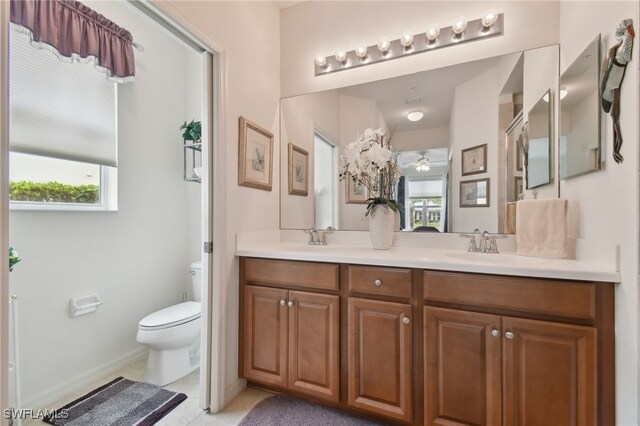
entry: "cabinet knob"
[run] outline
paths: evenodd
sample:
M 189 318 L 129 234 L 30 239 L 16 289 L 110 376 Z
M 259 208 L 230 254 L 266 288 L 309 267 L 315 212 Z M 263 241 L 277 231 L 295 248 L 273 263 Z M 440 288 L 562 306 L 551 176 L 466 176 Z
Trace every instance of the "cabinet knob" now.
M 294 302 L 293 301 L 289 301 L 287 304 L 288 307 L 291 308 L 294 306 Z
M 406 316 L 404 316 L 402 320 L 404 324 L 409 324 L 410 322 L 410 318 Z
M 513 340 L 515 336 L 514 332 L 508 331 L 505 333 L 505 337 L 510 340 Z
M 375 279 L 374 284 L 376 286 L 380 286 L 382 285 L 382 281 L 379 279 Z
M 500 330 L 496 329 L 493 329 L 491 332 L 492 336 L 495 337 L 499 337 L 501 334 Z
M 284 306 L 286 304 L 286 300 L 284 299 L 285 298 L 281 299 L 279 303 L 280 303 L 281 306 Z

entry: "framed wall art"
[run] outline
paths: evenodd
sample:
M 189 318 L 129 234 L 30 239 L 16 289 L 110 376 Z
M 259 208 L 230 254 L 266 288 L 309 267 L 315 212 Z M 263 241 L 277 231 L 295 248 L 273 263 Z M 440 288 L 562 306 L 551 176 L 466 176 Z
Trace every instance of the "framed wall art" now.
M 487 143 L 462 150 L 461 159 L 462 163 L 461 168 L 461 175 L 464 176 L 482 173 L 487 173 Z
M 243 117 L 240 117 L 239 124 L 239 132 L 238 185 L 245 186 L 270 191 L 272 190 L 273 162 L 273 150 L 274 138 L 272 133 Z
M 307 151 L 290 143 L 288 145 L 288 193 L 294 195 L 308 196 L 309 178 L 309 156 Z
M 485 178 L 483 179 L 479 179 L 464 181 L 460 181 L 460 201 L 459 205 L 461 208 L 468 207 L 490 207 L 490 178 Z
M 349 174 L 345 180 L 346 184 L 346 204 L 364 204 L 369 197 L 367 188 L 363 185 L 359 183 L 354 182 Z

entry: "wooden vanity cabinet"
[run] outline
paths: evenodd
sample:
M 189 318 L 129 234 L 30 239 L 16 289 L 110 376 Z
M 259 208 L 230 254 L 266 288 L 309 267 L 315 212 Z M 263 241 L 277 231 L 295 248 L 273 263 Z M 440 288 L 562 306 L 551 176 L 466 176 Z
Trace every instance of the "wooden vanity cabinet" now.
M 240 258 L 240 320 L 239 375 L 253 384 L 400 425 L 456 426 L 615 425 L 614 340 L 614 306 L 613 283 L 589 282 L 371 266 L 247 258 Z
M 287 389 L 325 401 L 338 402 L 340 395 L 340 383 L 339 314 L 340 300 L 338 295 L 275 287 L 281 279 L 284 286 L 294 281 L 294 275 L 303 272 L 308 273 L 298 281 L 302 283 L 301 287 L 313 286 L 313 280 L 322 279 L 322 288 L 334 288 L 337 284 L 337 265 L 321 265 L 309 264 L 310 268 L 305 272 L 305 262 L 290 262 L 294 268 L 288 268 L 280 261 L 274 261 L 275 265 L 263 259 L 258 259 L 257 265 L 263 267 L 266 261 L 268 271 L 261 275 L 252 262 L 243 262 L 244 267 L 241 271 L 241 277 L 245 280 L 248 274 L 254 283 L 264 279 L 264 285 L 244 284 L 241 291 L 242 308 L 240 317 L 241 329 L 241 350 L 240 375 L 250 381 L 281 389 Z M 336 279 L 332 281 L 331 269 L 336 271 L 333 275 Z M 312 271 L 317 272 L 311 276 L 307 274 Z M 246 263 L 252 267 L 247 271 Z
M 350 297 L 348 303 L 348 406 L 366 410 L 372 413 L 404 421 L 411 421 L 413 413 L 412 406 L 412 370 L 412 341 L 411 306 L 406 304 Z
M 605 283 L 581 282 L 424 271 L 423 277 L 425 305 L 424 309 L 425 425 L 447 426 L 462 425 L 615 425 L 613 372 L 613 285 Z

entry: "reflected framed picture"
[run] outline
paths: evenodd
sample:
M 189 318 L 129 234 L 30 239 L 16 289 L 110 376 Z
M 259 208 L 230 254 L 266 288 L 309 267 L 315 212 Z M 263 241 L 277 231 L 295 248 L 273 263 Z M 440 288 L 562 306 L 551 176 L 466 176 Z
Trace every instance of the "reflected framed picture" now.
M 477 174 L 487 172 L 487 144 L 480 145 L 468 148 L 462 150 L 461 157 L 462 164 L 461 165 L 462 176 Z
M 483 179 L 479 179 L 463 181 L 460 182 L 460 193 L 459 191 L 460 201 L 459 205 L 461 208 L 468 207 L 490 207 L 490 178 L 485 178 Z
M 272 133 L 241 116 L 239 122 L 239 145 L 238 168 L 238 185 L 269 191 L 272 190 L 273 161 L 272 159 L 274 138 Z
M 288 145 L 288 192 L 293 195 L 308 196 L 309 176 L 309 156 L 307 151 L 290 143 Z
M 354 182 L 350 175 L 347 175 L 346 181 L 346 204 L 364 204 L 369 197 L 367 188 L 363 184 Z

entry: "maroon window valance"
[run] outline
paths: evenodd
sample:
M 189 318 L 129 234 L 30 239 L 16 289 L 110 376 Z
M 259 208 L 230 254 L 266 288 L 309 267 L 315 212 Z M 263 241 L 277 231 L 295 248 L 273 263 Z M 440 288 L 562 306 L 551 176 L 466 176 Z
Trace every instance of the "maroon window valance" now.
M 10 0 L 10 20 L 14 29 L 30 36 L 32 45 L 37 48 L 50 50 L 62 60 L 85 62 L 92 62 L 97 69 L 107 75 L 108 80 L 121 83 L 133 80 L 135 73 L 134 45 L 131 33 L 90 8 L 77 1 L 71 0 Z

